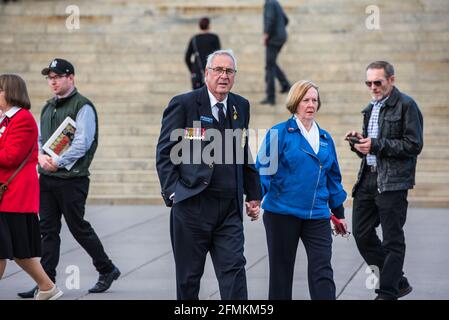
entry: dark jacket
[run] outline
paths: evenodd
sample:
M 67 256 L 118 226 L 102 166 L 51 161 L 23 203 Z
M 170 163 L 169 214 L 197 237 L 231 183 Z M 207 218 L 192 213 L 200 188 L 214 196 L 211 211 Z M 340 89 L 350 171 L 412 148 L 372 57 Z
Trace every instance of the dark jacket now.
M 207 188 L 211 180 L 216 163 L 205 163 L 201 157 L 205 148 L 209 145 L 211 141 L 201 140 L 192 140 L 186 139 L 190 128 L 195 128 L 195 122 L 201 123 L 201 128 L 206 131 L 214 127 L 211 121 L 213 117 L 206 85 L 199 89 L 174 97 L 170 102 L 163 115 L 161 131 L 157 147 L 156 166 L 162 190 L 162 196 L 167 206 L 189 198 L 201 192 Z M 243 195 L 246 194 L 246 201 L 261 199 L 261 189 L 259 175 L 252 162 L 248 148 L 248 138 L 243 136 L 244 142 L 242 144 L 242 136 L 235 138 L 236 142 L 234 146 L 235 154 L 239 153 L 238 149 L 243 146 L 244 164 L 236 164 L 236 175 L 238 199 L 241 214 L 243 212 Z M 238 95 L 229 92 L 227 103 L 227 107 L 233 109 L 232 129 L 248 129 L 249 119 L 249 101 Z M 186 142 L 191 150 L 190 154 L 183 154 L 181 149 L 176 148 Z M 182 163 L 172 163 L 173 154 L 182 154 Z M 174 200 L 168 199 L 175 192 Z M 200 143 L 200 151 L 196 148 Z M 182 143 L 178 144 L 180 139 Z
M 370 153 L 376 155 L 378 176 L 377 174 L 378 191 L 380 192 L 412 189 L 415 183 L 415 174 L 417 158 L 423 147 L 423 117 L 415 101 L 410 97 L 402 93 L 395 87 L 379 112 L 379 131 L 378 138 L 372 140 L 372 145 Z M 362 112 L 364 117 L 363 126 L 363 136 L 367 138 L 367 130 L 372 108 L 371 102 Z M 357 181 L 353 189 L 353 197 L 361 178 L 367 158 L 353 148 L 351 149 L 363 158 L 358 176 Z
M 185 62 L 188 68 L 191 73 L 199 73 L 204 72 L 206 65 L 208 55 L 215 51 L 220 49 L 220 41 L 217 35 L 212 33 L 202 33 L 196 35 L 192 37 L 188 45 L 185 55 Z M 194 58 L 192 63 L 192 54 Z
M 268 40 L 267 45 L 277 46 L 281 46 L 287 41 L 287 36 L 286 27 L 288 23 L 288 19 L 283 10 L 281 6 L 277 0 L 266 0 L 264 7 L 264 20 L 263 18 L 264 25 L 264 33 L 268 33 Z

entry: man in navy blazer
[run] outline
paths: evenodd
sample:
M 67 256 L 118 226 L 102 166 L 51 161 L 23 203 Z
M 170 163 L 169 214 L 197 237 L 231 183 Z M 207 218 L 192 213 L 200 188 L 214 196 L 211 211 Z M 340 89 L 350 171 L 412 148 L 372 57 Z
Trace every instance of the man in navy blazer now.
M 235 79 L 237 62 L 232 50 L 220 50 L 211 54 L 208 58 L 205 71 L 205 87 L 176 96 L 171 100 L 163 115 L 161 131 L 157 147 L 156 164 L 164 201 L 171 210 L 170 232 L 176 267 L 177 291 L 177 299 L 198 299 L 200 284 L 207 253 L 211 255 L 218 281 L 222 299 L 247 299 L 247 290 L 245 269 L 243 219 L 244 193 L 246 197 L 246 213 L 255 221 L 259 216 L 261 193 L 259 175 L 253 164 L 248 146 L 249 102 L 244 98 L 230 92 Z

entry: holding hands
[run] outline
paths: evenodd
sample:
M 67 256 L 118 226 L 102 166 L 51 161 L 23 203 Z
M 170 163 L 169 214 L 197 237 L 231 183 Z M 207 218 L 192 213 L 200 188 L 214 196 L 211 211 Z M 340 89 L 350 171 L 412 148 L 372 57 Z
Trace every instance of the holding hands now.
M 251 221 L 253 221 L 258 220 L 260 211 L 260 207 L 261 201 L 259 200 L 251 200 L 253 201 L 245 202 L 246 212 L 249 217 L 251 217 Z

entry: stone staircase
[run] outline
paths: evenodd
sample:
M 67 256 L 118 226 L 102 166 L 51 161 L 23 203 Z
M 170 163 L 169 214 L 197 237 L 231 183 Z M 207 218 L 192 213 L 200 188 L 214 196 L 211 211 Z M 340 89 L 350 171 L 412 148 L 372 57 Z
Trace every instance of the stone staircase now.
M 196 20 L 205 14 L 211 17 L 213 31 L 219 34 L 223 48 L 232 48 L 237 54 L 239 71 L 233 91 L 247 97 L 252 104 L 252 128 L 265 129 L 289 116 L 284 106 L 285 94 L 277 97 L 278 105 L 274 108 L 258 105 L 264 94 L 264 48 L 262 44 L 262 0 L 229 0 L 224 2 L 192 0 L 186 1 L 138 0 L 22 1 L 0 6 L 0 73 L 13 72 L 22 75 L 27 82 L 33 105 L 32 110 L 37 117 L 44 102 L 51 94 L 39 71 L 54 57 L 63 57 L 75 63 L 77 88 L 96 104 L 100 121 L 100 144 L 92 167 L 90 203 L 160 203 L 160 189 L 155 169 L 155 152 L 162 112 L 172 96 L 190 89 L 189 75 L 183 61 L 187 41 L 197 30 Z M 449 206 L 449 139 L 445 138 L 449 128 L 449 1 L 443 0 L 376 1 L 380 12 L 380 30 L 368 30 L 364 21 L 370 16 L 364 11 L 373 1 L 361 0 L 281 0 L 290 19 L 288 44 L 283 48 L 279 61 L 291 81 L 310 79 L 319 84 L 323 103 L 318 118 L 319 124 L 333 135 L 336 142 L 346 190 L 351 191 L 360 161 L 348 149 L 342 138 L 345 132 L 361 127 L 361 110 L 370 98 L 363 84 L 365 65 L 374 60 L 388 60 L 396 67 L 397 87 L 415 98 L 425 117 L 425 147 L 418 161 L 417 186 L 410 194 L 410 204 L 414 206 Z M 76 4 L 80 10 L 80 30 L 66 29 L 66 7 Z

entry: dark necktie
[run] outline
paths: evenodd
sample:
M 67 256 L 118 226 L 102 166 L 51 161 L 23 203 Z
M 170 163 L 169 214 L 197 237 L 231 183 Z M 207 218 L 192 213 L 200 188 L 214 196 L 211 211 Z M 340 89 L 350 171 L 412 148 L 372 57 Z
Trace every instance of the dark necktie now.
M 224 108 L 224 104 L 222 103 L 217 103 L 216 105 L 218 108 L 219 109 L 218 112 L 219 121 L 218 121 L 221 126 L 225 126 L 226 116 L 225 118 Z

